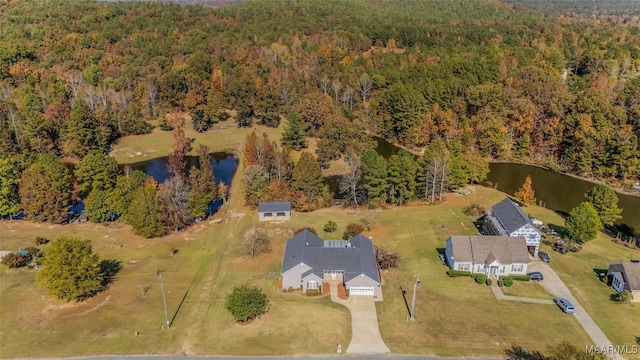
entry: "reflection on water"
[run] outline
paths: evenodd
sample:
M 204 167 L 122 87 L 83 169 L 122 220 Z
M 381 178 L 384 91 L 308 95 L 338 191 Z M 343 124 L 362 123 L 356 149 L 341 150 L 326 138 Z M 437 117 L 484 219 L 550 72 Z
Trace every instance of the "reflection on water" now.
M 491 163 L 486 185 L 495 186 L 499 190 L 512 195 L 521 187 L 525 180 L 526 176 L 530 175 L 532 179 L 532 184 L 537 201 L 547 208 L 567 213 L 581 202 L 585 201 L 584 194 L 596 184 L 535 166 L 511 163 Z M 617 222 L 632 227 L 637 234 L 640 229 L 640 197 L 619 194 L 619 207 L 623 209 L 622 218 Z

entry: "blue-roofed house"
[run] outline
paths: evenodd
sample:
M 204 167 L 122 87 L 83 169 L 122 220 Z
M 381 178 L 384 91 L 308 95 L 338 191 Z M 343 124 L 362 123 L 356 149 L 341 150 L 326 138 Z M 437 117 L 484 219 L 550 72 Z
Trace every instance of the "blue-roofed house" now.
M 505 198 L 491 208 L 487 215 L 487 221 L 484 228 L 486 235 L 500 236 L 521 237 L 525 238 L 527 247 L 532 256 L 536 257 L 538 254 L 540 242 L 542 234 L 534 225 L 532 221 L 522 210 L 517 204 L 508 198 Z
M 269 221 L 286 220 L 290 220 L 291 216 L 291 202 L 261 202 L 258 207 L 259 221 Z
M 381 296 L 380 278 L 372 241 L 360 234 L 353 237 L 349 240 L 323 240 L 308 230 L 304 230 L 287 240 L 281 273 L 282 279 L 282 289 L 290 288 L 297 289 L 301 288 L 304 294 L 308 290 L 316 289 L 325 282 L 331 284 L 343 284 L 351 296 L 367 295 L 376 297 Z

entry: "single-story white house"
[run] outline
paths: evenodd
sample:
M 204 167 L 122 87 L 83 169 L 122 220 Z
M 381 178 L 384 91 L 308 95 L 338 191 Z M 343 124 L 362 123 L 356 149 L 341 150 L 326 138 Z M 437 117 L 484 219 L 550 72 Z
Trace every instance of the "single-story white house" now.
M 530 259 L 525 239 L 521 237 L 499 236 L 450 236 L 446 241 L 445 256 L 447 264 L 452 270 L 468 271 L 475 273 L 494 274 L 498 276 L 515 275 L 526 275 Z
M 281 273 L 282 279 L 282 289 L 301 289 L 305 293 L 309 290 L 318 289 L 323 283 L 336 284 L 343 284 L 349 292 L 349 296 L 368 296 L 379 297 L 381 293 L 378 266 L 371 240 L 359 234 L 348 240 L 324 240 L 306 229 L 287 240 Z
M 261 202 L 258 207 L 259 221 L 267 221 L 286 220 L 290 220 L 291 216 L 291 202 Z
M 631 262 L 622 262 L 609 264 L 607 274 L 611 282 L 611 286 L 619 293 L 623 292 L 624 290 L 628 290 L 632 295 L 632 301 L 636 302 L 640 302 L 640 262 L 633 261 Z

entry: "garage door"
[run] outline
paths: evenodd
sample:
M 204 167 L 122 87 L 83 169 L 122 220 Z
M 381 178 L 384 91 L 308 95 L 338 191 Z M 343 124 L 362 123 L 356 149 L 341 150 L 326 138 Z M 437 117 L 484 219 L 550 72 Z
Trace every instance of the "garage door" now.
M 374 294 L 374 287 L 370 287 L 360 286 L 358 287 L 350 287 L 349 290 L 349 295 L 352 296 L 373 296 Z

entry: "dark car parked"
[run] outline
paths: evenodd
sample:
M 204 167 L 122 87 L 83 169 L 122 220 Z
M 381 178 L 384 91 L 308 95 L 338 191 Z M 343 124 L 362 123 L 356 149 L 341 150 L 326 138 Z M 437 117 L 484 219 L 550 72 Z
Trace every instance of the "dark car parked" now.
M 563 312 L 569 314 L 573 313 L 575 310 L 574 306 L 567 300 L 563 298 L 555 298 L 554 301 L 555 304 L 558 305 Z
M 539 272 L 530 272 L 526 274 L 532 279 L 530 280 L 538 281 L 542 281 L 544 278 L 543 274 Z
M 538 254 L 541 260 L 547 263 L 549 263 L 551 261 L 550 257 L 546 252 L 540 251 Z

